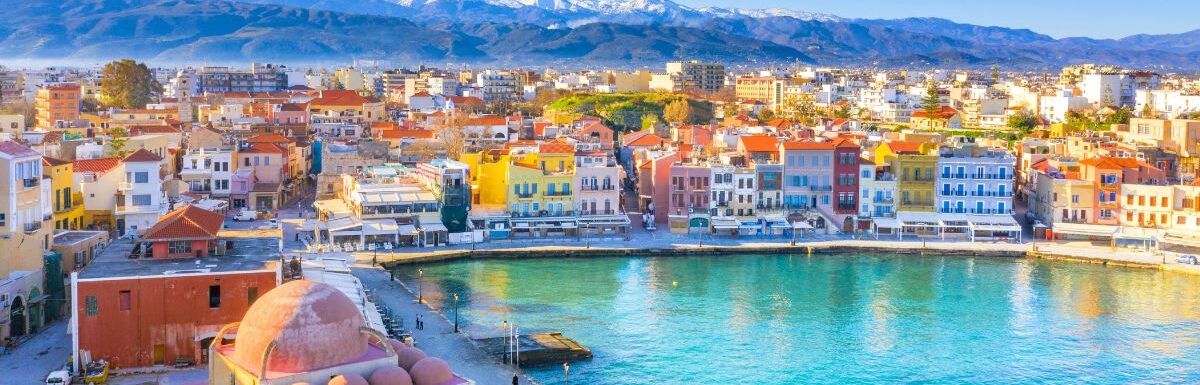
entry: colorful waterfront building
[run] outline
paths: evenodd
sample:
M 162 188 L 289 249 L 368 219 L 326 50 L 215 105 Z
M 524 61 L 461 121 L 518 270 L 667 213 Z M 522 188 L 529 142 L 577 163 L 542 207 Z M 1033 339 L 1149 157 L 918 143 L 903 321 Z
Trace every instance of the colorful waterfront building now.
M 1104 157 L 1095 157 L 1079 161 L 1079 178 L 1093 184 L 1096 196 L 1093 200 L 1096 205 L 1092 208 L 1097 214 L 1095 224 L 1117 225 L 1121 222 L 1119 217 L 1121 186 L 1125 184 L 1160 184 L 1166 182 L 1165 172 L 1141 160 L 1130 158 Z
M 937 165 L 938 156 L 936 152 L 937 147 L 936 143 L 930 143 L 898 141 L 884 143 L 878 146 L 875 152 L 877 164 L 881 162 L 888 165 L 889 170 L 897 176 L 897 192 L 900 198 L 895 211 L 934 212 L 935 179 L 934 170 Z
M 1015 159 L 1009 152 L 1000 148 L 983 148 L 968 140 L 955 145 L 941 148 L 937 162 L 937 190 L 936 199 L 939 213 L 951 213 L 985 215 L 1012 215 L 1013 211 L 1012 201 Z
M 84 207 L 77 190 L 73 189 L 74 163 L 50 157 L 43 157 L 43 171 L 50 179 L 54 216 L 53 221 L 55 230 L 74 230 L 83 228 Z

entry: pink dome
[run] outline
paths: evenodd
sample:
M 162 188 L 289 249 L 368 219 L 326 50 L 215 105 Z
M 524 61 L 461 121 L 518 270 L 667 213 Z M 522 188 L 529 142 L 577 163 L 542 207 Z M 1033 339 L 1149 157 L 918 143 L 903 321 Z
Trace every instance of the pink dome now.
M 410 372 L 416 363 L 426 358 L 427 356 L 423 351 L 414 347 L 406 346 L 402 349 L 397 351 L 398 355 L 398 365 L 402 368 Z
M 331 378 L 327 385 L 369 385 L 368 381 L 358 374 L 352 373 L 345 373 Z
M 310 383 L 306 382 L 298 382 L 296 383 L 291 384 L 293 385 L 311 385 Z
M 269 358 L 268 369 L 289 372 L 304 372 L 339 365 L 361 357 L 367 350 L 367 337 L 358 330 L 364 325 L 363 318 L 351 300 L 337 289 L 329 285 L 302 280 L 287 283 L 269 291 L 255 302 L 247 312 L 237 330 L 238 337 L 234 345 L 233 359 L 244 368 L 257 372 L 260 368 L 263 354 L 273 340 L 277 345 Z
M 398 353 L 402 350 L 412 347 L 400 341 L 393 339 L 389 339 L 388 342 L 392 347 L 395 352 Z
M 414 385 L 440 385 L 450 381 L 453 377 L 453 373 L 448 364 L 444 361 L 438 358 L 432 357 L 428 357 L 417 362 L 409 372 Z
M 413 385 L 412 379 L 406 371 L 397 366 L 387 366 L 376 369 L 369 377 L 368 382 L 372 385 Z

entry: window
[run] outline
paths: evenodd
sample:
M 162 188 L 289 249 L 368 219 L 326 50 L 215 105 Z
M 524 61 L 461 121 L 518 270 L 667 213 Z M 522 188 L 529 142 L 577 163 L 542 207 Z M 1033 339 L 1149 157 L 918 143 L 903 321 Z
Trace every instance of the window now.
M 270 164 L 269 159 L 270 161 L 270 157 L 263 157 L 263 164 L 269 166 Z
M 191 253 L 192 249 L 191 241 L 170 241 L 168 247 L 168 254 L 182 254 Z
M 220 308 L 221 302 L 221 290 L 219 285 L 213 285 L 209 287 L 209 308 L 214 309 Z
M 85 299 L 85 309 L 86 315 L 91 316 L 96 316 L 98 312 L 98 302 L 96 296 L 87 296 Z
M 132 200 L 132 204 L 136 206 L 147 206 L 151 205 L 151 195 L 147 194 L 140 194 L 136 195 L 131 195 Z
M 137 183 L 148 183 L 148 172 L 135 172 L 133 176 L 134 176 L 134 182 Z
M 127 311 L 131 310 L 131 290 L 123 290 L 119 292 L 119 309 L 122 311 Z

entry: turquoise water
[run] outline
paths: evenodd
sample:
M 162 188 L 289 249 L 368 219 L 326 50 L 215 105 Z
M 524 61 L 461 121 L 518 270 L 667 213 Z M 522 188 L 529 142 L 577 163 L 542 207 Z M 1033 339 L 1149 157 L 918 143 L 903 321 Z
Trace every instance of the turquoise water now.
M 453 305 L 441 301 L 458 292 L 462 321 L 473 336 L 499 336 L 502 320 L 515 321 L 524 332 L 561 331 L 592 349 L 595 359 L 571 364 L 571 384 L 745 384 L 876 383 L 1061 384 L 1200 383 L 1200 277 L 1157 271 L 1060 262 L 991 258 L 894 256 L 773 256 L 747 255 L 643 258 L 626 257 L 464 261 L 424 266 L 423 292 L 434 304 L 445 303 L 447 316 L 453 319 Z M 543 384 L 564 383 L 561 365 L 530 369 Z M 398 272 L 415 291 L 417 267 L 402 267 Z

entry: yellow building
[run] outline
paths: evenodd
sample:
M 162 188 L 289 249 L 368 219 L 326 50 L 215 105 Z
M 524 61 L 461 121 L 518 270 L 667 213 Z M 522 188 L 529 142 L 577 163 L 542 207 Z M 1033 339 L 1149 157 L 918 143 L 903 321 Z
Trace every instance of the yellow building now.
M 54 230 L 83 229 L 83 222 L 84 210 L 80 192 L 73 190 L 73 163 L 49 157 L 43 157 L 43 174 L 50 179 L 52 193 Z
M 515 214 L 519 216 L 550 216 L 573 215 L 574 173 L 575 169 L 573 147 L 569 145 L 553 143 L 512 145 L 507 149 L 465 154 L 460 159 L 471 168 L 473 202 L 476 206 L 499 208 L 507 214 Z
M 927 142 L 892 141 L 884 143 L 878 146 L 875 151 L 876 163 L 882 165 L 887 165 L 897 178 L 897 192 L 899 200 L 896 207 L 896 211 L 907 211 L 932 212 L 936 211 L 934 203 L 935 185 L 935 170 L 937 165 L 936 144 Z

